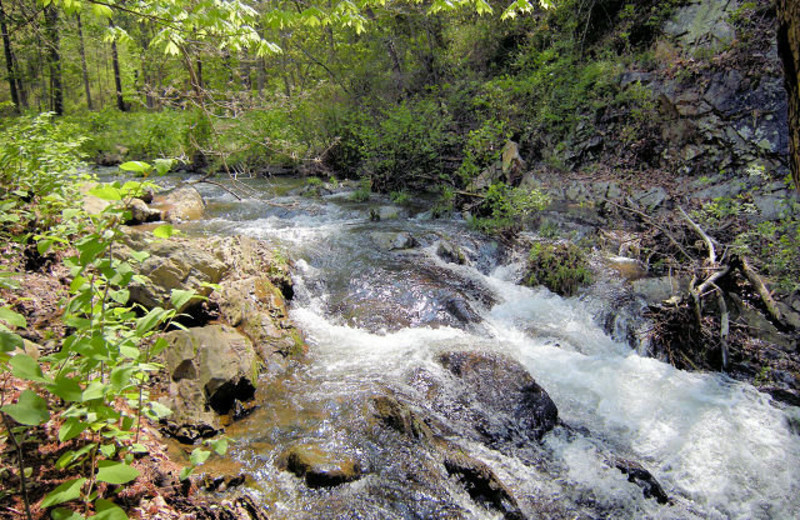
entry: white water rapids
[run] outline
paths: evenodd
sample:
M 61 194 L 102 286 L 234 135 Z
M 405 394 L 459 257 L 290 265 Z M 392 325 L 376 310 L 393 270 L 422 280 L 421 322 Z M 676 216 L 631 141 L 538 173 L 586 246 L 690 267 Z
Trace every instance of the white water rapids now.
M 509 455 L 479 445 L 473 448 L 519 495 L 591 503 L 597 518 L 687 518 L 790 519 L 800 517 L 800 437 L 792 425 L 797 423 L 798 409 L 782 407 L 750 386 L 717 374 L 687 372 L 639 355 L 627 345 L 612 341 L 595 322 L 590 302 L 578 298 L 564 299 L 543 290 L 515 285 L 516 265 L 499 263 L 481 249 L 486 243 L 469 233 L 463 223 L 401 218 L 392 222 L 368 223 L 368 205 L 355 205 L 339 198 L 317 201 L 286 196 L 279 201 L 298 205 L 290 212 L 251 199 L 235 210 L 223 194 L 208 192 L 210 220 L 196 224 L 211 232 L 248 234 L 281 246 L 296 263 L 296 296 L 291 315 L 310 343 L 308 375 L 317 385 L 308 400 L 345 399 L 371 386 L 403 381 L 418 366 L 435 371 L 434 355 L 445 350 L 482 350 L 506 354 L 520 361 L 556 402 L 561 420 L 579 433 L 567 436 L 554 430 L 542 441 L 558 471 L 555 481 L 542 480 L 542 473 Z M 603 461 L 609 450 L 646 466 L 673 501 L 665 506 L 648 499 L 623 474 Z M 441 287 L 458 287 L 462 282 L 478 288 L 463 295 L 481 322 L 457 327 L 443 320 L 434 300 Z M 374 230 L 413 233 L 423 244 L 410 252 L 378 251 L 369 237 Z M 472 264 L 458 266 L 438 259 L 435 244 L 444 236 L 471 253 Z M 276 494 L 272 513 L 278 518 L 301 518 L 290 511 L 303 503 L 296 489 Z M 469 518 L 497 518 L 497 513 L 465 506 Z M 418 286 L 416 266 L 427 266 L 443 276 L 429 275 Z M 270 484 L 290 488 L 289 477 L 265 473 Z M 337 423 L 324 420 L 325 435 L 336 438 Z M 481 301 L 475 291 L 489 295 Z

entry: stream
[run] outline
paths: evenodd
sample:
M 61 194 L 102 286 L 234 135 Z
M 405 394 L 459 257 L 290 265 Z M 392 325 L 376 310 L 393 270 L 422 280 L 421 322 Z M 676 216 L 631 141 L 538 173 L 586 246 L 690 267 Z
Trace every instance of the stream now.
M 520 286 L 521 260 L 458 220 L 431 220 L 423 207 L 396 206 L 374 195 L 369 203 L 353 203 L 346 192 L 311 198 L 297 195 L 303 184 L 291 179 L 247 180 L 255 194 L 241 202 L 216 187 L 200 187 L 208 203 L 206 220 L 185 225 L 192 234 L 244 234 L 269 242 L 295 262 L 295 293 L 290 315 L 306 336 L 310 348 L 307 363 L 298 363 L 278 382 L 260 385 L 257 411 L 227 429 L 235 443 L 230 453 L 248 475 L 249 488 L 273 519 L 457 519 L 538 518 L 779 519 L 800 518 L 800 441 L 797 409 L 781 406 L 751 387 L 718 374 L 683 372 L 608 337 L 597 317 L 612 304 L 604 298 L 614 290 L 591 290 L 575 298 L 561 298 L 546 290 Z M 518 362 L 553 399 L 561 422 L 539 440 L 479 410 L 442 364 L 442 355 L 452 352 L 480 353 Z M 331 487 L 310 487 L 294 474 L 278 469 L 281 453 L 296 444 L 313 445 L 331 454 L 357 461 L 362 473 L 359 479 Z M 388 396 L 416 420 L 412 434 L 387 427 L 374 414 L 376 398 Z M 644 497 L 643 488 L 614 466 L 613 460 L 631 460 L 647 469 L 669 498 L 668 502 Z M 489 490 L 465 481 L 465 470 L 452 470 L 454 456 L 490 479 Z M 444 261 L 437 253 L 443 241 L 463 252 L 464 265 Z M 470 412 L 485 418 L 489 426 L 479 430 L 465 419 Z M 391 218 L 370 222 L 370 207 Z M 611 278 L 602 283 L 621 289 L 622 281 Z M 501 400 L 506 390 L 499 386 L 494 397 Z

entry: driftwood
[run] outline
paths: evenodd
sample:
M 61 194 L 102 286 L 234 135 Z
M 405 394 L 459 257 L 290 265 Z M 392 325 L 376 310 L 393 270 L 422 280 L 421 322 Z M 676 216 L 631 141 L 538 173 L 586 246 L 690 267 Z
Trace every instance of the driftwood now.
M 716 265 L 717 261 L 714 242 L 711 238 L 698 224 L 693 221 L 683 209 L 682 207 L 678 206 L 678 210 L 689 224 L 702 239 L 706 244 L 708 251 L 708 263 L 711 265 Z
M 758 274 L 750 264 L 747 258 L 741 257 L 741 264 L 742 270 L 748 280 L 756 289 L 769 314 L 779 323 L 784 324 L 783 316 L 771 294 Z

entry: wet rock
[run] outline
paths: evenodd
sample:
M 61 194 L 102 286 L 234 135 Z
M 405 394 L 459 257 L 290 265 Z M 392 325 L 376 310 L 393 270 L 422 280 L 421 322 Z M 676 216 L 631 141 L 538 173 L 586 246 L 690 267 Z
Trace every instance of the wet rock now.
M 462 265 L 466 264 L 466 257 L 460 248 L 448 241 L 443 240 L 438 243 L 436 254 L 442 259 L 447 262 Z
M 753 197 L 753 202 L 758 209 L 760 218 L 762 220 L 779 220 L 786 212 L 787 202 L 786 198 L 772 195 L 757 195 Z
M 205 204 L 201 195 L 193 186 L 182 186 L 164 195 L 157 195 L 154 199 L 154 204 L 157 208 L 161 209 L 167 221 L 172 222 L 179 222 L 189 220 L 196 220 L 202 218 L 204 212 Z
M 681 297 L 688 293 L 689 281 L 686 277 L 678 277 L 662 276 L 664 277 L 644 278 L 635 280 L 631 283 L 633 291 L 643 297 L 648 305 L 658 305 L 676 296 Z
M 505 443 L 524 444 L 534 440 L 538 441 L 555 426 L 558 420 L 557 408 L 549 396 L 533 379 L 521 364 L 510 358 L 498 355 L 478 352 L 448 352 L 440 355 L 436 360 L 458 380 L 457 390 L 459 403 L 456 407 L 446 404 L 446 411 L 463 410 L 465 414 L 456 413 L 453 419 L 469 422 L 479 435 L 491 445 L 500 445 Z
M 464 298 L 456 297 L 447 299 L 444 303 L 444 307 L 447 312 L 458 320 L 463 323 L 480 323 L 482 319 L 470 306 Z
M 127 209 L 130 211 L 131 215 L 130 219 L 125 223 L 129 225 L 134 225 L 158 221 L 162 220 L 162 212 L 159 210 L 148 206 L 146 202 L 138 198 L 134 198 L 130 202 Z
M 641 488 L 645 498 L 653 498 L 660 504 L 666 504 L 670 501 L 668 496 L 653 475 L 640 464 L 634 461 L 618 458 L 613 461 L 615 467 L 628 477 L 628 481 L 635 484 Z
M 660 187 L 655 187 L 650 189 L 637 192 L 632 196 L 632 200 L 638 204 L 648 212 L 652 212 L 660 208 L 667 199 L 668 195 L 665 189 Z
M 386 251 L 390 251 L 408 249 L 415 247 L 417 243 L 416 239 L 409 233 L 405 232 L 371 232 L 370 237 L 374 244 L 380 249 Z
M 291 299 L 294 294 L 293 284 L 290 273 L 290 266 L 289 262 L 277 255 L 266 243 L 247 236 L 238 235 L 226 237 L 216 237 L 204 243 L 204 249 L 212 254 L 228 268 L 227 273 L 231 276 L 242 278 L 265 276 L 277 287 L 286 299 Z
M 653 81 L 654 76 L 653 73 L 634 71 L 627 71 L 620 75 L 617 81 L 621 87 L 625 87 L 631 84 L 638 83 L 646 85 Z
M 200 487 L 206 491 L 215 492 L 223 492 L 235 487 L 242 485 L 245 481 L 245 477 L 243 474 L 231 475 L 213 475 L 205 474 L 200 477 Z
M 130 300 L 150 309 L 158 306 L 169 307 L 171 290 L 194 290 L 199 296 L 208 296 L 212 290 L 207 284 L 219 283 L 227 269 L 226 265 L 191 241 L 184 241 L 173 239 L 166 241 L 150 242 L 142 235 L 131 235 L 126 240 L 128 246 L 135 250 L 146 251 L 151 256 L 134 268 L 148 279 L 144 282 L 133 282 L 130 287 Z M 183 312 L 199 304 L 199 300 L 193 299 L 181 306 L 178 311 Z M 124 250 L 121 255 L 125 255 Z
M 411 410 L 407 404 L 399 402 L 395 397 L 387 395 L 374 397 L 372 400 L 372 406 L 375 411 L 375 416 L 381 423 L 410 437 L 421 439 L 430 439 L 434 436 L 430 427 L 424 419 L 417 413 Z
M 251 340 L 262 359 L 267 360 L 278 354 L 282 357 L 303 354 L 306 347 L 301 335 L 290 321 L 284 298 L 280 290 L 265 276 L 255 276 L 239 280 L 230 280 L 222 282 L 219 289 L 212 294 L 211 299 L 217 304 L 221 317 L 229 324 L 239 330 Z
M 179 424 L 202 424 L 217 429 L 220 424 L 216 416 L 231 413 L 237 401 L 247 401 L 253 398 L 257 381 L 258 365 L 256 354 L 250 341 L 230 327 L 222 325 L 211 325 L 204 327 L 170 332 L 165 337 L 169 345 L 164 352 L 165 367 L 170 378 L 169 405 L 173 412 L 169 419 Z
M 735 29 L 730 25 L 729 20 L 737 4 L 724 0 L 695 1 L 677 9 L 671 20 L 664 25 L 663 30 L 666 34 L 675 37 L 681 41 L 686 48 L 703 46 L 715 49 L 732 41 L 735 37 Z
M 456 478 L 464 487 L 467 492 L 474 501 L 484 507 L 500 512 L 506 520 L 523 520 L 527 517 L 523 514 L 517 501 L 510 488 L 501 481 L 488 465 L 467 455 L 460 451 L 454 450 L 445 455 L 444 465 L 448 474 Z
M 279 468 L 293 473 L 299 477 L 304 478 L 308 487 L 315 488 L 336 486 L 359 479 L 362 474 L 360 464 L 352 458 L 339 454 L 330 453 L 316 445 L 305 444 L 293 446 L 280 456 L 278 463 Z

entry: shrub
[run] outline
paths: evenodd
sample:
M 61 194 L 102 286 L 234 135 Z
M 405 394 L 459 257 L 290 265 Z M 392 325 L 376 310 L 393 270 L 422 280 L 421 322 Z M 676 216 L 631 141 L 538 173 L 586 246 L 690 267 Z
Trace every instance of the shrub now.
M 573 296 L 579 288 L 591 282 L 591 272 L 580 248 L 572 243 L 549 244 L 538 242 L 531 247 L 524 283 L 529 286 L 543 285 L 553 292 L 563 296 Z

